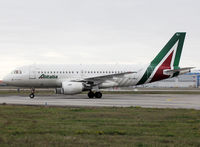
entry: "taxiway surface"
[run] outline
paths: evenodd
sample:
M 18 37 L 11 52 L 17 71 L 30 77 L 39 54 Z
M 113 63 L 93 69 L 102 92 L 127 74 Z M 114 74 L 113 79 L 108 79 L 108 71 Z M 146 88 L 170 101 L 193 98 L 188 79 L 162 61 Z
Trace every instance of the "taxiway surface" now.
M 82 94 L 78 95 L 71 96 L 65 95 L 59 95 L 41 96 L 37 96 L 33 99 L 28 98 L 30 97 L 24 96 L 14 96 L 0 95 L 0 104 L 7 104 L 28 105 L 37 105 L 58 106 L 88 106 L 93 107 L 97 106 L 104 107 L 128 107 L 132 106 L 135 107 L 140 106 L 138 107 L 155 108 L 178 108 L 195 109 L 199 109 L 200 111 L 200 95 L 184 94 L 104 94 L 102 99 L 88 99 L 86 95 Z

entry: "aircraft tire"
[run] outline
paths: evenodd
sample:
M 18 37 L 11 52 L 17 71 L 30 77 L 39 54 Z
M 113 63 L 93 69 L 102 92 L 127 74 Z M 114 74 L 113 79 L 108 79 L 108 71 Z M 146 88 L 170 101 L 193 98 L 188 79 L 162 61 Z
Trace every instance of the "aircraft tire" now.
M 100 92 L 96 92 L 95 94 L 95 98 L 102 98 L 102 93 Z
M 35 96 L 33 93 L 29 95 L 29 96 L 32 100 Z
M 91 90 L 88 94 L 89 99 L 90 98 L 94 98 L 95 95 Z

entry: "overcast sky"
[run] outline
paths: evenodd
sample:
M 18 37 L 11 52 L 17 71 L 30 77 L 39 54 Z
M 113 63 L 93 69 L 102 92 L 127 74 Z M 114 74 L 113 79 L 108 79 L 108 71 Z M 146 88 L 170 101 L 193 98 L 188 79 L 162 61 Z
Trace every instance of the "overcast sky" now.
M 30 64 L 66 64 L 70 63 L 74 64 L 85 63 L 115 63 L 142 64 L 149 63 L 176 31 L 183 31 L 187 32 L 185 43 L 180 64 L 183 66 L 194 66 L 200 69 L 200 1 L 198 0 L 0 0 L 0 79 L 11 70 L 18 66 Z

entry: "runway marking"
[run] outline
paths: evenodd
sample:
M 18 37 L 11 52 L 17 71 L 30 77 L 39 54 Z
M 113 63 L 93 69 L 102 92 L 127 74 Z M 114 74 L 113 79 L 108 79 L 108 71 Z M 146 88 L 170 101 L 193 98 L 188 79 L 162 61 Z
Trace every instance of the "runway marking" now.
M 170 99 L 170 98 L 166 100 L 168 101 L 173 101 Z

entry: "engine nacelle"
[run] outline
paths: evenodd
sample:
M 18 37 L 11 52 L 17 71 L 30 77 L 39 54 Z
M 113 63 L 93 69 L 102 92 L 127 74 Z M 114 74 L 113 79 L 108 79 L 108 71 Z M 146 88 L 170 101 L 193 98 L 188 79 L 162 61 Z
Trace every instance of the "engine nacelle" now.
M 81 93 L 82 92 L 84 88 L 83 83 L 79 82 L 63 82 L 62 85 L 63 93 L 67 95 L 71 95 Z

